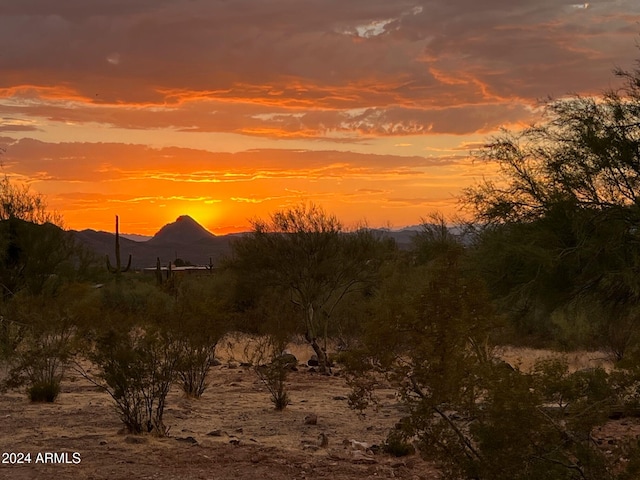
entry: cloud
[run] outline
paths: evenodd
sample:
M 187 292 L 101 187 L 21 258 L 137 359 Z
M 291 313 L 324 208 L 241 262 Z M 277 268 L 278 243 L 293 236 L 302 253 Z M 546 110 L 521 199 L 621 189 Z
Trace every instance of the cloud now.
M 55 6 L 47 0 L 26 0 L 0 6 L 0 37 L 4 53 L 0 61 L 0 113 L 57 122 L 90 122 L 126 128 L 173 128 L 185 131 L 228 132 L 277 138 L 318 138 L 344 141 L 343 133 L 354 138 L 364 136 L 484 132 L 507 122 L 528 121 L 530 107 L 541 97 L 580 91 L 597 92 L 609 85 L 609 69 L 617 64 L 628 64 L 635 55 L 634 43 L 640 6 L 630 0 L 584 4 L 543 0 L 539 2 L 491 0 L 487 2 L 406 0 L 297 1 L 293 0 L 239 0 L 224 2 L 201 0 L 121 0 L 96 4 L 73 0 Z M 352 110 L 365 109 L 367 118 L 349 121 Z
M 456 164 L 464 157 L 436 157 L 361 154 L 352 152 L 272 149 L 252 150 L 237 153 L 215 152 L 175 147 L 153 148 L 141 145 L 106 143 L 48 143 L 30 139 L 16 141 L 0 138 L 0 145 L 8 149 L 3 159 L 7 168 L 24 176 L 47 175 L 48 180 L 83 182 L 114 182 L 131 180 L 213 184 L 218 183 L 233 183 L 264 179 L 304 178 L 308 179 L 386 176 L 421 174 L 423 169 Z

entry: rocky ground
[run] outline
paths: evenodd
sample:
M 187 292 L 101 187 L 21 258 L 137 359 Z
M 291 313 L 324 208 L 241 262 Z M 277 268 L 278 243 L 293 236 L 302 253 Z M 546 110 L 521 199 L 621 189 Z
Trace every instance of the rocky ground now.
M 0 449 L 5 460 L 10 462 L 22 453 L 31 455 L 31 463 L 13 464 L 0 462 L 0 479 L 130 479 L 296 479 L 329 478 L 333 480 L 387 478 L 414 479 L 438 479 L 436 469 L 416 456 L 397 458 L 367 450 L 365 446 L 380 445 L 388 430 L 403 415 L 392 390 L 379 390 L 380 408 L 361 416 L 349 409 L 347 399 L 349 391 L 342 376 L 322 376 L 303 366 L 291 374 L 289 387 L 292 403 L 284 412 L 275 412 L 269 400 L 269 394 L 252 369 L 226 361 L 211 371 L 209 387 L 200 400 L 188 399 L 176 388 L 169 394 L 164 421 L 170 428 L 169 437 L 133 436 L 121 432 L 121 425 L 109 396 L 77 375 L 70 375 L 58 400 L 52 404 L 31 404 L 23 393 L 17 392 L 0 393 Z M 623 436 L 640 434 L 640 426 L 635 419 L 623 419 L 608 425 L 597 434 L 605 444 Z M 304 422 L 311 414 L 318 417 L 315 425 Z M 297 352 L 299 358 L 304 358 L 305 353 Z M 329 444 L 321 445 L 325 436 Z
M 170 428 L 168 438 L 159 438 L 151 435 L 133 436 L 122 432 L 120 422 L 109 396 L 79 376 L 70 374 L 58 399 L 54 404 L 31 404 L 22 392 L 0 393 L 0 452 L 31 455 L 31 463 L 0 463 L 0 478 L 21 480 L 43 478 L 72 479 L 235 479 L 284 479 L 329 478 L 334 480 L 369 478 L 437 479 L 435 469 L 415 456 L 399 459 L 365 449 L 383 441 L 389 428 L 397 421 L 401 413 L 392 390 L 380 391 L 381 403 L 379 409 L 360 416 L 348 407 L 348 389 L 342 376 L 323 376 L 303 367 L 290 374 L 289 390 L 292 402 L 283 413 L 274 410 L 267 391 L 252 369 L 226 362 L 212 369 L 209 386 L 200 400 L 188 399 L 175 387 L 169 395 L 165 412 L 165 423 Z M 307 424 L 304 419 L 317 415 L 317 424 Z M 46 452 L 58 454 L 51 463 L 52 455 L 45 464 Z M 6 461 L 18 460 L 3 453 Z

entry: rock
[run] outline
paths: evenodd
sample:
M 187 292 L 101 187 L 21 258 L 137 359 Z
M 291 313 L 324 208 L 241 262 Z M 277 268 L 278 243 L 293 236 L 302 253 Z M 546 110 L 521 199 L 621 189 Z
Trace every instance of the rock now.
M 297 369 L 298 361 L 296 357 L 292 353 L 288 353 L 287 351 L 283 352 L 278 359 L 282 364 L 284 368 L 292 369 L 293 370 Z
M 222 364 L 222 362 L 216 358 L 215 357 L 211 363 L 211 366 L 214 367 L 221 366 Z
M 354 450 L 352 454 L 353 463 L 362 464 L 375 464 L 377 463 L 376 459 L 372 456 L 364 452 L 359 450 Z
M 229 436 L 229 443 L 236 446 L 240 445 L 240 439 L 236 437 L 231 436 L 230 438 Z
M 186 437 L 177 437 L 176 440 L 180 442 L 192 444 L 196 444 L 198 443 L 196 439 L 192 436 L 188 436 Z
M 242 367 L 251 367 L 254 365 L 250 362 L 241 362 L 240 365 Z
M 208 436 L 216 437 L 220 437 L 224 434 L 223 433 L 220 429 L 216 429 L 206 434 Z
M 325 448 L 328 447 L 329 441 L 327 433 L 321 432 L 318 437 L 319 445 L 321 448 Z
M 365 442 L 361 442 L 356 440 L 348 440 L 346 439 L 343 441 L 343 445 L 354 450 L 362 451 L 366 451 L 370 449 L 371 445 Z
M 310 358 L 307 363 L 308 366 L 314 367 L 319 366 L 319 362 L 318 357 L 316 354 L 313 354 Z
M 239 364 L 235 362 L 233 362 L 229 361 L 227 366 L 228 366 L 229 369 L 234 369 L 238 368 Z
M 307 425 L 317 425 L 318 418 L 316 414 L 311 413 L 304 417 L 304 424 Z
M 338 396 L 334 396 L 333 399 L 334 400 L 338 401 L 342 401 L 347 400 L 347 397 L 339 395 Z

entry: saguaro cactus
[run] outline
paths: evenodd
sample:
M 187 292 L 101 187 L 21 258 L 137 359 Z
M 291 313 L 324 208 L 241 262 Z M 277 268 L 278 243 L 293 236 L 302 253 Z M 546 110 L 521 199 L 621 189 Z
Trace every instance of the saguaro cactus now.
M 108 272 L 118 275 L 121 273 L 127 272 L 130 269 L 132 258 L 130 253 L 129 256 L 127 266 L 123 269 L 121 265 L 120 251 L 119 234 L 119 218 L 116 214 L 115 221 L 116 228 L 115 249 L 116 265 L 114 268 L 111 264 L 109 259 L 109 255 L 106 255 L 106 261 Z
M 156 273 L 156 280 L 158 285 L 162 285 L 163 281 L 162 275 L 162 271 L 160 259 L 161 258 L 157 257 L 156 268 L 155 275 Z

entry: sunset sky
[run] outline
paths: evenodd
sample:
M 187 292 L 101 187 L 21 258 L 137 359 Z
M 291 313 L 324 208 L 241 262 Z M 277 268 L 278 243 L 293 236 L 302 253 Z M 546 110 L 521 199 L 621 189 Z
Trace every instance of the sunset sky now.
M 304 201 L 318 202 L 348 225 L 364 221 L 373 226 L 399 227 L 415 224 L 432 211 L 457 212 L 456 198 L 462 188 L 492 172 L 487 166 L 473 165 L 468 152 L 501 127 L 516 129 L 536 119 L 540 99 L 574 93 L 595 94 L 618 85 L 611 72 L 614 67 L 633 68 L 640 55 L 640 1 L 610 0 L 579 4 L 555 0 L 16 0 L 0 2 L 0 143 L 4 173 L 46 195 L 50 206 L 62 214 L 67 228 L 113 230 L 115 213 L 120 215 L 121 231 L 150 235 L 182 214 L 189 214 L 215 234 L 247 230 L 250 219 Z

